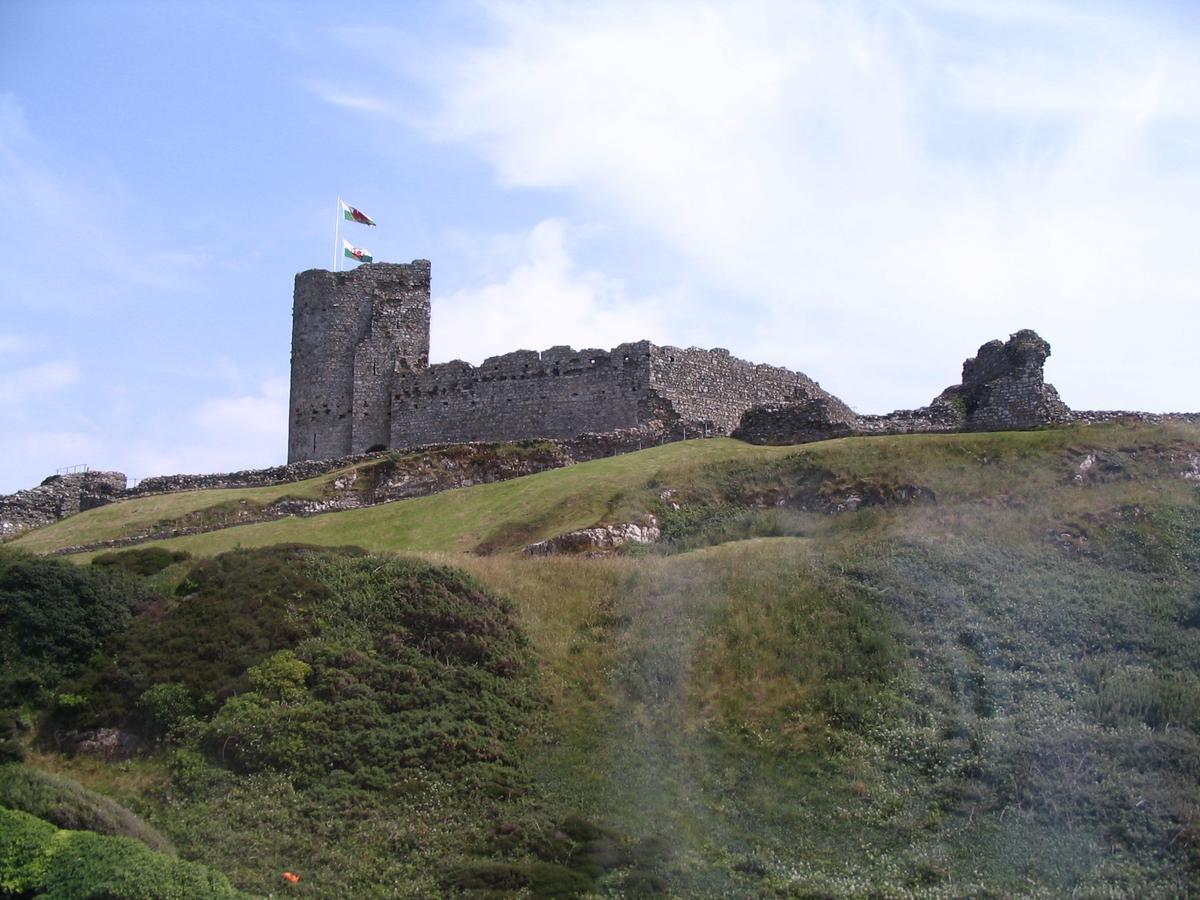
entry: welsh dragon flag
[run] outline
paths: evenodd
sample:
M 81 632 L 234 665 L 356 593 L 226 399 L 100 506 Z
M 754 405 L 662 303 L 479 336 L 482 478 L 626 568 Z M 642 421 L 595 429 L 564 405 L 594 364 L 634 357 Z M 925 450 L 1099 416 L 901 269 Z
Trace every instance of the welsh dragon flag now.
M 349 205 L 340 200 L 344 219 L 348 221 L 351 221 L 370 226 L 375 226 L 376 224 L 372 219 L 360 210 Z
M 365 249 L 353 246 L 343 238 L 344 252 L 344 256 L 361 262 L 368 263 L 373 262 L 373 256 Z

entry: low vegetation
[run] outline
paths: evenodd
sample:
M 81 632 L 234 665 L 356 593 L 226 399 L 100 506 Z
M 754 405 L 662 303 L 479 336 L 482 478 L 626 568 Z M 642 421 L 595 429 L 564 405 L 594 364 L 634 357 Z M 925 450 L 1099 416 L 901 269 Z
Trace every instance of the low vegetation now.
M 199 558 L 179 560 L 153 548 L 74 570 L 111 605 L 120 627 L 98 626 L 57 654 L 30 646 L 29 665 L 48 658 L 39 687 L 14 699 L 12 738 L 28 761 L 0 769 L 0 805 L 55 823 L 20 826 L 35 845 L 47 828 L 95 829 L 139 845 L 155 832 L 186 860 L 201 860 L 246 892 L 327 896 L 1187 896 L 1200 890 L 1200 487 L 1192 477 L 1200 436 L 1195 430 L 1109 427 L 1006 434 L 857 439 L 766 450 L 723 441 L 698 441 L 388 506 L 195 536 L 163 545 Z M 664 534 L 658 545 L 608 559 L 523 557 L 509 551 L 563 529 L 657 515 Z M 102 726 L 136 736 L 143 750 L 125 762 L 72 753 L 72 743 Z M 6 563 L 55 573 L 27 581 L 53 591 L 66 565 L 11 556 Z M 301 534 L 319 545 L 255 548 Z

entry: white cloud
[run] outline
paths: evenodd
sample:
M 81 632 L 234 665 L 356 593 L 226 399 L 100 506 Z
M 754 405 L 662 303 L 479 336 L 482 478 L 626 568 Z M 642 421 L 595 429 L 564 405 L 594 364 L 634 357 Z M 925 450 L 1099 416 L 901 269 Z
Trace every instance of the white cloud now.
M 1190 243 L 1200 228 L 1200 166 L 1185 152 L 1200 136 L 1199 41 L 1120 13 L 1092 14 L 1058 4 L 1007 5 L 1002 16 L 984 5 L 953 2 L 854 5 L 760 1 L 734 4 L 490 4 L 488 39 L 472 47 L 451 46 L 424 70 L 436 113 L 420 125 L 431 139 L 464 144 L 490 163 L 505 186 L 568 191 L 605 225 L 644 234 L 656 253 L 673 252 L 711 284 L 711 294 L 753 299 L 739 334 L 701 334 L 705 343 L 728 343 L 735 352 L 806 369 L 861 408 L 879 410 L 919 403 L 956 377 L 959 361 L 984 341 L 1027 326 L 1041 330 L 1057 349 L 1050 370 L 1068 402 L 1081 406 L 1193 407 L 1200 366 L 1192 345 L 1200 303 Z M 378 33 L 361 47 L 396 72 Z M 542 282 L 544 304 L 531 317 L 556 316 L 552 282 Z M 626 339 L 642 335 L 636 319 L 617 329 Z
M 394 105 L 381 98 L 367 94 L 348 91 L 320 81 L 308 82 L 306 87 L 320 99 L 330 104 L 354 111 L 385 114 L 390 117 L 398 115 Z
M 281 423 L 287 425 L 288 381 L 283 378 L 273 378 L 262 383 L 257 393 L 231 397 L 213 398 L 202 403 L 192 415 L 192 419 L 216 442 L 228 440 L 240 441 L 279 436 Z
M 44 399 L 47 395 L 56 393 L 79 382 L 81 374 L 78 364 L 70 360 L 53 360 L 5 372 L 0 373 L 0 403 L 27 405 Z
M 167 440 L 140 440 L 122 449 L 121 456 L 130 470 L 129 474 L 139 479 L 153 475 L 234 471 L 280 464 L 286 455 L 288 384 L 285 378 L 271 378 L 261 383 L 254 392 L 205 399 L 181 420 L 181 428 Z
M 433 298 L 431 351 L 435 360 L 445 361 L 448 350 L 477 364 L 487 357 L 522 348 L 543 350 L 555 345 L 607 349 L 630 339 L 662 337 L 671 333 L 664 323 L 681 300 L 677 297 L 637 298 L 628 296 L 623 284 L 596 272 L 577 271 L 569 250 L 565 225 L 561 220 L 545 220 L 536 225 L 518 245 L 520 257 L 502 281 Z

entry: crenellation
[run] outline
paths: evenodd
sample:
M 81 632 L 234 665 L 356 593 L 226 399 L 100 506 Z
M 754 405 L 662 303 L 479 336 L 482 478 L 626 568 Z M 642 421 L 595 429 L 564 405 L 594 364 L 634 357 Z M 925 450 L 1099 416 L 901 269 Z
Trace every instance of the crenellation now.
M 344 272 L 309 270 L 296 275 L 293 314 L 292 369 L 288 461 L 334 457 L 389 445 L 391 397 L 396 372 L 422 371 L 428 366 L 430 262 L 416 259 L 410 264 L 371 264 Z
M 523 349 L 487 358 L 477 366 L 459 359 L 429 366 L 430 264 L 418 259 L 407 265 L 375 263 L 341 273 L 313 270 L 297 275 L 294 311 L 289 461 L 328 458 L 382 449 L 403 449 L 441 443 L 538 439 L 571 440 L 580 435 L 632 431 L 639 433 L 729 435 L 773 443 L 847 435 L 1023 428 L 1074 420 L 1042 373 L 1050 345 L 1031 330 L 1016 332 L 1007 342 L 991 341 L 963 364 L 962 383 L 947 389 L 927 407 L 862 417 L 803 373 L 740 359 L 725 348 L 683 348 L 640 340 L 611 348 L 554 346 L 541 351 Z

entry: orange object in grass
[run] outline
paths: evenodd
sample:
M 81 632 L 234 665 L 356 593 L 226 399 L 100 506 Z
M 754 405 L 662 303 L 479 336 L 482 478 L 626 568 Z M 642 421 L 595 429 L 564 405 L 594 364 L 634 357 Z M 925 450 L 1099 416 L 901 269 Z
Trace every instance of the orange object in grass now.
M 282 878 L 286 881 L 292 884 L 296 884 L 301 880 L 299 875 L 289 871 L 284 871 L 282 874 Z

